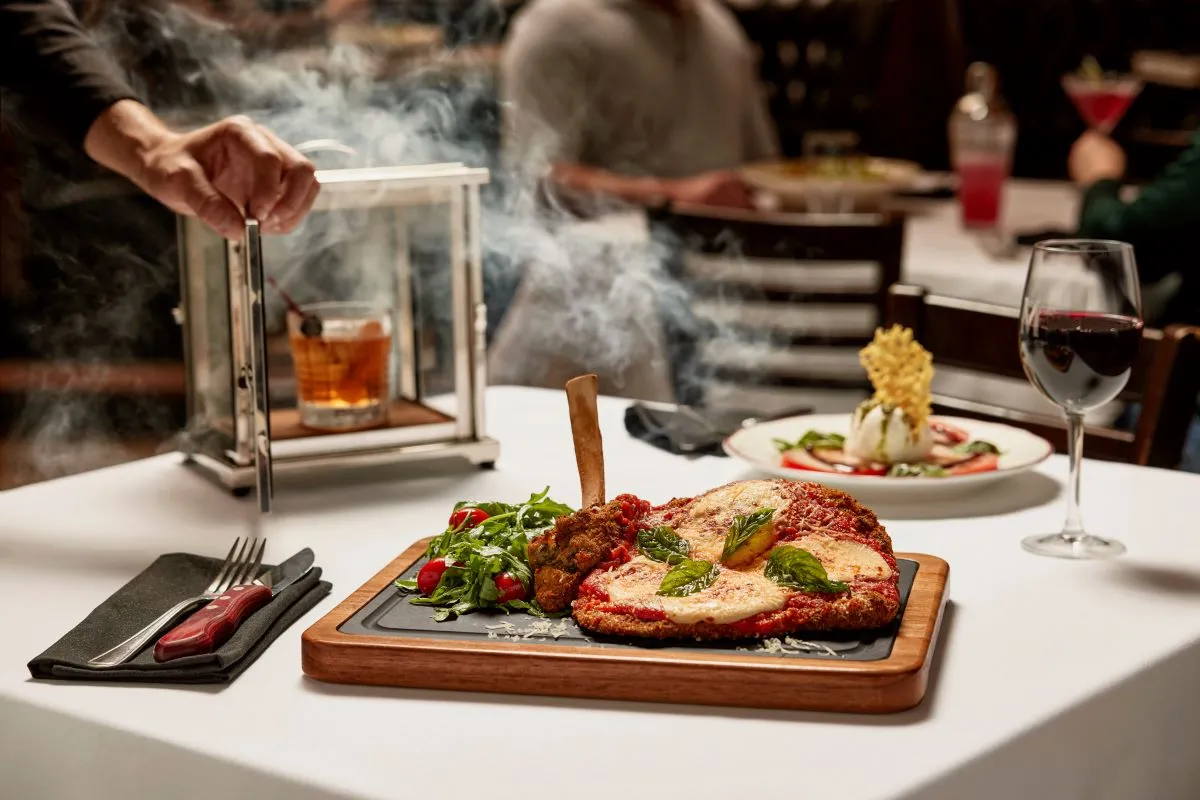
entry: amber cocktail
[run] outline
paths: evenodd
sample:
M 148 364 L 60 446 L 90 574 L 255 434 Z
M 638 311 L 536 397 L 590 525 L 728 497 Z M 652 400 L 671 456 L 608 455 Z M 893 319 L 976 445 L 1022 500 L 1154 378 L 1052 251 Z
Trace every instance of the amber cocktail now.
M 390 396 L 390 359 L 392 348 L 392 322 L 389 310 L 366 304 L 329 302 L 301 306 L 302 314 L 288 312 L 288 333 L 297 384 L 297 394 L 301 423 L 313 429 L 333 431 L 356 429 L 380 425 L 386 420 Z

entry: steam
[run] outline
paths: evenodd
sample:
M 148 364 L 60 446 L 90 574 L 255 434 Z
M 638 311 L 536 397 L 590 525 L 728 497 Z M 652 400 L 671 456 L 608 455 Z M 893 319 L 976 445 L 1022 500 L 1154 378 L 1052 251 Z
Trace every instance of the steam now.
M 567 211 L 538 200 L 537 152 L 522 169 L 510 169 L 495 160 L 497 142 L 489 141 L 478 123 L 480 115 L 498 131 L 491 79 L 481 73 L 445 78 L 437 59 L 390 82 L 374 80 L 375 55 L 342 43 L 325 47 L 320 69 L 299 59 L 264 58 L 248 52 L 220 25 L 176 4 L 127 1 L 111 5 L 98 22 L 97 34 L 113 53 L 132 54 L 153 50 L 165 65 L 161 72 L 147 72 L 129 55 L 122 58 L 140 89 L 165 119 L 196 126 L 236 113 L 245 113 L 291 142 L 334 139 L 358 151 L 355 159 L 329 152 L 312 154 L 319 166 L 403 165 L 453 161 L 492 169 L 492 182 L 484 191 L 481 219 L 486 293 L 490 298 L 519 286 L 509 316 L 497 327 L 490 365 L 491 382 L 557 386 L 577 371 L 597 371 L 607 393 L 667 400 L 672 393 L 662 338 L 662 325 L 695 332 L 689 293 L 665 268 L 671 241 L 621 242 L 582 233 Z M 312 215 L 294 235 L 269 240 L 266 262 L 286 289 L 302 302 L 323 299 L 392 299 L 388 289 L 393 253 L 362 241 L 375 210 Z M 120 290 L 103 309 L 77 309 L 71 314 L 49 314 L 39 335 L 42 353 L 106 361 L 132 352 L 143 340 L 146 299 L 167 284 L 176 265 L 168 259 L 140 258 L 127 248 L 116 256 L 128 263 Z M 424 322 L 437 328 L 450 321 L 443 216 L 410 216 L 409 233 L 423 296 Z M 81 430 L 106 431 L 106 410 L 93 404 L 63 404 L 31 410 L 21 422 L 25 433 L 34 433 L 38 453 L 63 454 L 62 444 Z M 70 334 L 84 311 L 113 332 L 108 341 L 79 350 Z M 55 255 L 80 292 L 89 284 L 87 265 L 63 253 Z M 490 0 L 478 0 L 469 16 L 475 35 L 488 35 Z M 172 223 L 152 211 L 143 220 L 173 238 Z M 276 328 L 282 327 L 283 305 L 273 297 L 268 310 Z M 55 468 L 50 454 L 41 466 Z

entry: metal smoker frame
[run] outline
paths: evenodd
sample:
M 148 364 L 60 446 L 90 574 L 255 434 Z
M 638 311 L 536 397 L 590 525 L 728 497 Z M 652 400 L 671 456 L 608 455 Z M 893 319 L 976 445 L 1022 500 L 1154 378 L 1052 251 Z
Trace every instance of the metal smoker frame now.
M 312 211 L 393 208 L 397 219 L 392 231 L 396 259 L 395 342 L 399 363 L 398 382 L 390 397 L 415 398 L 418 388 L 414 304 L 406 212 L 409 207 L 447 205 L 449 216 L 454 391 L 457 413 L 451 422 L 307 437 L 276 443 L 271 441 L 262 248 L 258 222 L 249 219 L 242 241 L 225 243 L 233 430 L 189 429 L 180 448 L 188 462 L 240 494 L 256 486 L 261 512 L 271 510 L 274 473 L 310 473 L 334 468 L 389 464 L 459 457 L 474 465 L 491 466 L 499 455 L 499 443 L 486 435 L 484 399 L 486 384 L 486 328 L 480 236 L 480 186 L 489 181 L 489 170 L 450 164 L 317 171 L 321 191 Z M 207 282 L 205 245 L 214 239 L 195 218 L 179 217 L 181 309 L 178 319 L 183 328 L 189 426 L 199 418 L 198 398 L 215 389 L 208 345 L 213 340 L 207 316 L 193 312 L 207 307 L 212 288 Z

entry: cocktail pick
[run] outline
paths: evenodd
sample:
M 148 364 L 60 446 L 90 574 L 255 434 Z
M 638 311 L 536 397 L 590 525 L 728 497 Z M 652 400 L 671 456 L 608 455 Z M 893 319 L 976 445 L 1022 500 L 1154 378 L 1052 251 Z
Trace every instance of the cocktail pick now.
M 301 318 L 300 332 L 307 337 L 316 337 L 321 335 L 323 326 L 320 318 L 313 314 L 304 312 L 296 301 L 284 290 L 279 285 L 274 277 L 268 277 L 267 281 L 280 295 L 290 310 Z

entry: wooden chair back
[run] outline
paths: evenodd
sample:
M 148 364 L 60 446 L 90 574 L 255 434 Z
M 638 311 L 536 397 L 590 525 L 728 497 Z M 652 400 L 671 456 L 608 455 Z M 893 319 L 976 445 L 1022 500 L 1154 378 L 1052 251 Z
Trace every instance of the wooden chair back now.
M 1200 328 L 1178 325 L 1161 330 L 1145 329 L 1138 358 L 1121 400 L 1140 403 L 1141 409 L 1135 431 L 1088 426 L 1085 431 L 1085 452 L 1088 457 L 1168 468 L 1178 467 L 1188 427 L 1196 412 L 1197 395 L 1200 391 Z M 999 376 L 1026 379 L 1018 350 L 1019 318 L 1018 309 L 927 294 L 920 286 L 896 285 L 889 292 L 887 323 L 911 327 L 916 338 L 933 354 L 935 363 Z M 1048 439 L 1059 452 L 1067 452 L 1066 426 L 1049 405 L 1045 416 L 938 394 L 934 396 L 935 412 L 996 420 L 1022 427 Z
M 668 245 L 670 268 L 690 293 L 693 326 L 668 337 L 682 402 L 696 402 L 705 384 L 765 388 L 784 403 L 812 403 L 829 410 L 850 409 L 870 390 L 856 356 L 883 318 L 888 287 L 899 280 L 904 236 L 904 218 L 885 214 L 820 215 L 731 210 L 677 205 L 651 214 L 655 238 Z

